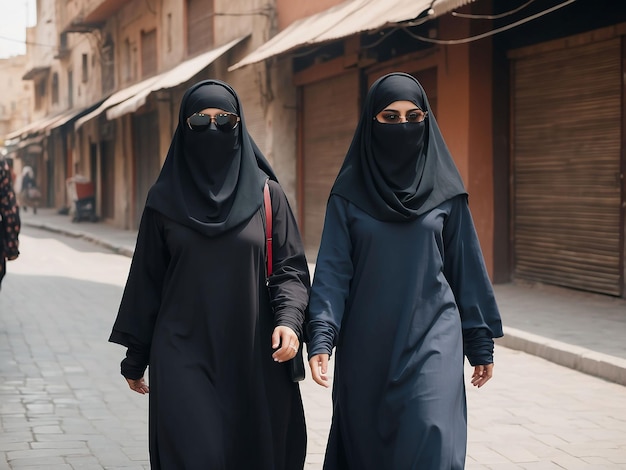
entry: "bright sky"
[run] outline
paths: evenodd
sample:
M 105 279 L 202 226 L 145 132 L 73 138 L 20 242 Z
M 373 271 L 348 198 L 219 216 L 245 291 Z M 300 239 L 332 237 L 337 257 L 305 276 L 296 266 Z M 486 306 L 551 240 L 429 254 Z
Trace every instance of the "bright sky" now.
M 36 0 L 0 0 L 0 58 L 5 58 L 26 53 L 26 27 L 33 26 L 36 22 Z

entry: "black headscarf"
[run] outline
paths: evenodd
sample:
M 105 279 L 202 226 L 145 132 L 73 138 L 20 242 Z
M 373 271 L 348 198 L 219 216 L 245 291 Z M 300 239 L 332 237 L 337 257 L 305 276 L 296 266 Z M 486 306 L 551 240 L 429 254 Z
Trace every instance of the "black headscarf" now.
M 391 73 L 380 78 L 372 85 L 365 100 L 361 117 L 352 142 L 331 192 L 348 200 L 375 218 L 384 221 L 405 221 L 412 220 L 436 207 L 445 201 L 466 192 L 461 178 L 432 113 L 425 91 L 415 78 L 405 73 Z M 375 121 L 375 116 L 393 102 L 408 100 L 429 114 L 422 123 L 383 124 Z
M 235 91 L 226 83 L 216 80 L 205 80 L 194 85 L 186 91 L 182 99 L 179 114 L 179 122 L 158 179 L 149 192 L 146 205 L 173 220 L 209 236 L 215 236 L 229 230 L 250 218 L 261 206 L 263 199 L 262 189 L 266 178 L 276 179 L 271 167 L 248 133 L 241 104 Z M 189 116 L 206 108 L 218 108 L 238 115 L 241 121 L 233 131 L 223 132 L 217 129 L 214 123 L 204 132 L 194 132 L 189 129 L 186 120 Z

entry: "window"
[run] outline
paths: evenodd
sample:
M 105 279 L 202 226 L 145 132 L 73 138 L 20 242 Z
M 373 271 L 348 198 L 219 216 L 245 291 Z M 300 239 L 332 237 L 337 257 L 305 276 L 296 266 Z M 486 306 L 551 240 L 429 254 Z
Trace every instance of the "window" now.
M 110 34 L 107 34 L 104 42 L 102 46 L 100 55 L 101 61 L 101 69 L 102 91 L 103 95 L 114 90 L 115 84 L 115 79 L 114 44 Z M 96 56 L 92 55 L 92 61 Z
M 40 79 L 37 83 L 35 89 L 35 108 L 40 109 L 43 107 L 45 98 L 47 93 L 46 79 Z
M 214 0 L 187 0 L 187 49 L 188 55 L 195 55 L 198 53 L 212 48 L 214 41 Z
M 157 70 L 157 38 L 156 29 L 146 32 L 142 31 L 141 36 L 141 68 L 142 78 L 156 74 Z
M 73 106 L 73 72 L 72 70 L 68 70 L 67 76 L 68 82 L 67 81 L 68 89 L 68 104 L 71 109 Z
M 89 78 L 88 75 L 88 70 L 89 66 L 88 61 L 88 54 L 82 54 L 82 81 L 83 83 L 87 83 Z
M 52 76 L 52 82 L 51 86 L 52 90 L 52 103 L 55 104 L 59 102 L 59 84 L 58 73 L 54 72 Z
M 61 33 L 59 36 L 59 41 L 58 56 L 61 57 L 66 57 L 69 53 L 69 51 L 67 33 Z
M 123 50 L 122 73 L 123 82 L 129 82 L 133 79 L 132 70 L 132 46 L 128 37 L 124 42 Z
M 167 33 L 166 31 L 167 37 L 167 52 L 171 52 L 172 50 L 172 14 L 168 12 L 167 17 Z

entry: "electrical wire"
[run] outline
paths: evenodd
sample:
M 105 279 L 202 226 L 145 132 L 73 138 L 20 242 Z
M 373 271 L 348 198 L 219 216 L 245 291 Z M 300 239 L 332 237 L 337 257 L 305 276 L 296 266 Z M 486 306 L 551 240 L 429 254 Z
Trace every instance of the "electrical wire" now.
M 361 46 L 361 49 L 369 49 L 377 46 L 380 44 L 390 36 L 397 31 L 403 29 L 398 27 L 393 27 L 385 34 L 384 34 L 378 39 L 372 43 L 365 46 Z
M 474 36 L 462 39 L 448 40 L 442 40 L 423 37 L 412 32 L 405 28 L 405 31 L 408 35 L 424 42 L 442 45 L 455 45 L 468 43 L 489 37 L 499 33 L 513 28 L 531 21 L 575 2 L 577 0 L 567 0 L 567 1 L 538 13 L 508 25 Z
M 52 45 L 33 42 L 24 40 L 11 38 L 3 36 L 0 36 L 0 40 L 5 40 L 22 44 L 34 46 L 38 46 L 45 47 L 54 48 L 58 47 L 56 45 Z
M 527 7 L 531 4 L 537 0 L 530 0 L 519 7 L 500 14 L 494 15 L 489 15 L 469 14 L 454 12 L 456 11 L 451 12 L 451 15 L 459 18 L 474 19 L 487 19 L 491 20 L 500 19 L 509 16 L 518 12 Z
M 322 44 L 315 47 L 313 49 L 300 52 L 293 52 L 292 51 L 291 56 L 296 58 L 300 57 L 304 57 L 320 50 L 326 44 Z M 304 45 L 297 46 L 299 47 L 303 47 L 306 45 L 302 44 Z
M 262 16 L 271 17 L 274 12 L 271 6 L 267 5 L 266 7 L 261 8 L 247 12 L 235 12 L 231 13 L 227 12 L 214 12 L 211 16 L 231 16 L 235 17 L 252 16 L 258 16 L 258 15 Z
M 541 12 L 506 26 L 475 36 L 467 38 L 454 40 L 440 40 L 428 38 L 413 33 L 407 29 L 407 26 L 413 26 L 424 23 L 431 18 L 425 17 L 419 22 L 415 22 L 408 23 L 400 27 L 394 27 L 381 37 L 372 43 L 365 46 L 361 46 L 361 49 L 369 49 L 377 46 L 387 39 L 396 31 L 402 30 L 410 36 L 421 41 L 441 45 L 451 45 L 467 43 L 482 39 L 494 35 L 525 23 L 557 10 L 572 3 L 577 0 L 566 0 L 562 4 L 552 7 Z M 317 52 L 324 45 L 319 45 L 309 50 L 291 53 L 292 57 L 303 57 Z M 528 2 L 517 9 L 506 14 L 509 15 L 526 7 L 536 0 L 529 0 Z

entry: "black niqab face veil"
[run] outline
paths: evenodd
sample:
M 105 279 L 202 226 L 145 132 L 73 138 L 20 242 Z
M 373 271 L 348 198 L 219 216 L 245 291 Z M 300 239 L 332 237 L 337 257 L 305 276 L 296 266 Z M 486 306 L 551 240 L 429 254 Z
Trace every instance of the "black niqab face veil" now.
M 263 198 L 262 190 L 265 180 L 269 177 L 276 180 L 273 170 L 248 133 L 241 105 L 235 91 L 226 83 L 216 80 L 207 80 L 198 83 L 187 90 L 182 100 L 179 115 L 179 121 L 166 158 L 158 178 L 148 195 L 146 206 L 159 212 L 171 219 L 209 236 L 218 235 L 249 219 L 261 206 Z M 240 121 L 234 129 L 227 131 L 218 130 L 214 122 L 203 132 L 192 131 L 187 124 L 187 117 L 208 108 L 215 108 L 239 115 Z
M 203 210 L 208 211 L 206 217 L 210 219 L 219 218 L 220 209 L 229 202 L 229 196 L 233 194 L 237 182 L 241 160 L 241 148 L 239 144 L 240 130 L 239 124 L 232 131 L 224 132 L 218 130 L 214 122 L 210 124 L 209 128 L 201 132 L 192 131 L 185 123 L 183 137 L 184 157 L 188 166 L 191 170 L 191 176 L 197 186 L 210 194 L 210 205 Z M 239 114 L 238 106 L 234 97 L 226 88 L 217 85 L 199 87 L 193 91 L 185 102 L 182 117 L 186 122 L 186 118 L 207 108 L 217 108 L 230 113 Z
M 412 220 L 434 208 L 446 200 L 465 193 L 464 185 L 439 129 L 428 102 L 426 94 L 417 80 L 408 74 L 392 73 L 379 78 L 371 87 L 365 100 L 361 117 L 352 142 L 331 192 L 348 200 L 378 220 L 398 222 Z M 410 101 L 429 115 L 422 123 L 385 124 L 375 120 L 375 116 L 395 101 Z

